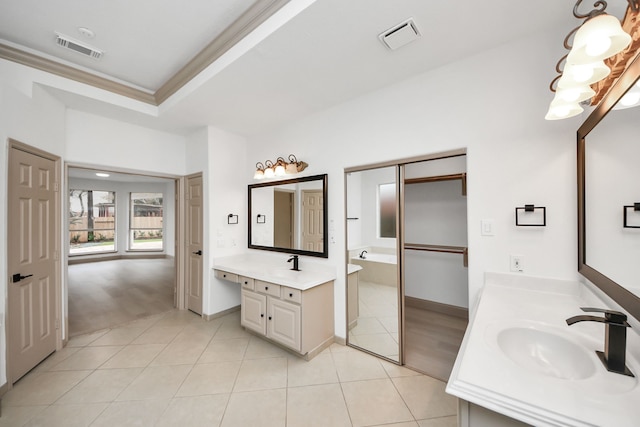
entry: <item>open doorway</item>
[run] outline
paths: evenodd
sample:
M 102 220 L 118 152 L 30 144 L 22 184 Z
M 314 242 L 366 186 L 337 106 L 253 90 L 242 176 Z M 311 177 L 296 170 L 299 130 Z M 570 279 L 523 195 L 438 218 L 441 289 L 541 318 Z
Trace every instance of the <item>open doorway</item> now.
M 170 310 L 175 307 L 176 273 L 176 179 L 69 166 L 67 170 L 67 215 L 68 221 L 67 246 L 67 297 L 69 337 L 108 328 Z

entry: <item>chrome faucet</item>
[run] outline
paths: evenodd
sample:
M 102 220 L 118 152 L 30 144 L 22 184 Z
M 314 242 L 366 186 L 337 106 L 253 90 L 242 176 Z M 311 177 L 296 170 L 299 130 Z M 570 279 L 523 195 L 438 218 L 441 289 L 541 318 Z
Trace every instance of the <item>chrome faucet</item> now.
M 588 315 L 580 315 L 572 317 L 566 320 L 568 325 L 583 321 L 593 321 L 605 324 L 605 345 L 604 352 L 596 351 L 596 353 L 608 371 L 629 376 L 634 377 L 633 373 L 627 368 L 625 363 L 626 351 L 626 328 L 630 327 L 626 320 L 627 316 L 623 313 L 616 311 L 597 308 L 585 307 L 581 307 L 581 310 L 588 312 L 604 313 L 604 317 Z
M 361 259 L 365 259 L 366 258 L 365 255 L 367 253 L 369 253 L 365 250 L 363 250 L 359 255 L 359 256 Z
M 293 267 L 290 269 L 296 271 L 300 271 L 299 266 L 299 259 L 298 255 L 292 255 L 291 258 L 286 262 L 290 262 L 293 261 Z

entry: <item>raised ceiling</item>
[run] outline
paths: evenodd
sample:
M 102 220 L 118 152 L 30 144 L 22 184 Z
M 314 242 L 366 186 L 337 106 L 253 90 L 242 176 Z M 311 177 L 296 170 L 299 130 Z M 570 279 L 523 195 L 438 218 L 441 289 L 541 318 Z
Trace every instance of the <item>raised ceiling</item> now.
M 251 135 L 269 131 L 301 118 L 398 82 L 524 37 L 543 32 L 558 33 L 557 45 L 549 46 L 549 62 L 540 64 L 540 73 L 552 80 L 554 63 L 561 54 L 563 36 L 579 23 L 571 14 L 575 2 L 570 0 L 540 0 L 536 2 L 493 0 L 426 1 L 422 0 L 262 0 L 192 0 L 185 2 L 174 0 L 94 0 L 3 0 L 0 4 L 0 36 L 6 46 L 57 61 L 114 80 L 151 98 L 146 100 L 157 108 L 150 112 L 142 108 L 119 105 L 103 98 L 78 94 L 61 87 L 50 87 L 51 92 L 71 108 L 173 132 L 186 133 L 200 126 L 210 125 L 242 135 Z M 106 51 L 99 63 L 55 46 L 55 30 L 81 39 L 77 27 L 90 27 L 97 35 L 90 43 Z M 396 51 L 389 51 L 378 39 L 378 34 L 412 17 L 423 36 Z M 226 30 L 229 37 L 220 56 L 207 51 Z M 261 12 L 246 25 L 238 26 L 238 18 L 246 20 L 248 7 Z M 205 52 L 199 67 L 190 67 L 190 60 Z M 234 22 L 241 31 L 231 38 L 228 30 Z

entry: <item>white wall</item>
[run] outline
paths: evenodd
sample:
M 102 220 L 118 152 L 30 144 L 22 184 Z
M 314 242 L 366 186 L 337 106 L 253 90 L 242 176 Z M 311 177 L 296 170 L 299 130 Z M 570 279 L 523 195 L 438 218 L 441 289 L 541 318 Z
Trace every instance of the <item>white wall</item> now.
M 163 193 L 163 249 L 161 253 L 171 256 L 175 256 L 175 185 L 173 181 L 153 183 L 145 182 L 120 182 L 116 181 L 69 178 L 68 189 L 79 189 L 109 191 L 116 191 L 116 237 L 117 255 L 126 256 L 128 245 L 130 216 L 129 207 L 129 197 L 131 192 L 146 192 Z M 113 256 L 113 252 L 106 254 L 93 254 L 89 256 L 81 256 L 81 258 L 89 258 L 96 259 Z M 63 236 L 66 236 L 67 227 L 63 232 Z M 135 251 L 137 255 L 142 251 Z
M 483 284 L 484 271 L 509 271 L 509 254 L 523 255 L 525 274 L 576 279 L 576 248 L 575 133 L 581 118 L 556 122 L 545 122 L 544 115 L 552 95 L 547 88 L 553 74 L 554 53 L 548 47 L 557 45 L 558 34 L 538 34 L 528 39 L 515 42 L 413 78 L 307 118 L 279 131 L 250 138 L 247 164 L 289 153 L 310 164 L 305 174 L 329 173 L 329 219 L 335 223 L 335 243 L 330 244 L 330 256 L 326 263 L 336 267 L 338 274 L 335 291 L 336 335 L 346 337 L 345 319 L 344 250 L 344 168 L 466 147 L 468 172 L 469 296 L 471 308 Z M 548 226 L 543 229 L 515 228 L 513 209 L 526 203 L 548 206 Z M 480 221 L 485 218 L 494 219 L 496 236 L 480 237 Z
M 28 91 L 24 91 L 24 81 L 11 82 L 6 79 L 0 79 L 0 171 L 0 203 L 3 207 L 0 212 L 0 256 L 0 387 L 6 382 L 6 339 L 5 335 L 6 313 L 7 277 L 12 273 L 7 271 L 7 209 L 7 199 L 8 137 L 41 149 L 55 155 L 62 156 L 64 149 L 65 128 L 64 119 L 65 110 L 63 105 L 54 99 L 46 92 L 37 86 Z M 2 71 L 2 61 L 0 61 L 0 71 Z M 62 204 L 62 198 L 58 201 Z

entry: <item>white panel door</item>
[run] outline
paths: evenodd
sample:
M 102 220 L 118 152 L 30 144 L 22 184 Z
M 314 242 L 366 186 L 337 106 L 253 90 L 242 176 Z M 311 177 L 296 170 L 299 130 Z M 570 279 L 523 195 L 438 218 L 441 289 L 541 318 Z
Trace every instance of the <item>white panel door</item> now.
M 195 313 L 202 314 L 203 300 L 203 187 L 202 174 L 187 177 L 187 189 L 186 194 L 187 202 L 186 211 L 187 265 L 186 272 L 187 308 Z
M 286 346 L 298 351 L 301 351 L 301 306 L 273 298 L 269 298 L 269 315 L 267 323 L 267 336 L 272 339 Z
M 56 284 L 55 235 L 56 186 L 55 179 L 55 161 L 11 147 L 9 159 L 8 242 L 8 266 L 10 275 L 8 287 L 9 377 L 12 382 L 16 381 L 50 354 L 56 350 L 56 331 L 55 288 Z
M 263 335 L 267 334 L 265 325 L 266 319 L 266 296 L 251 291 L 243 290 L 241 294 L 241 325 Z

